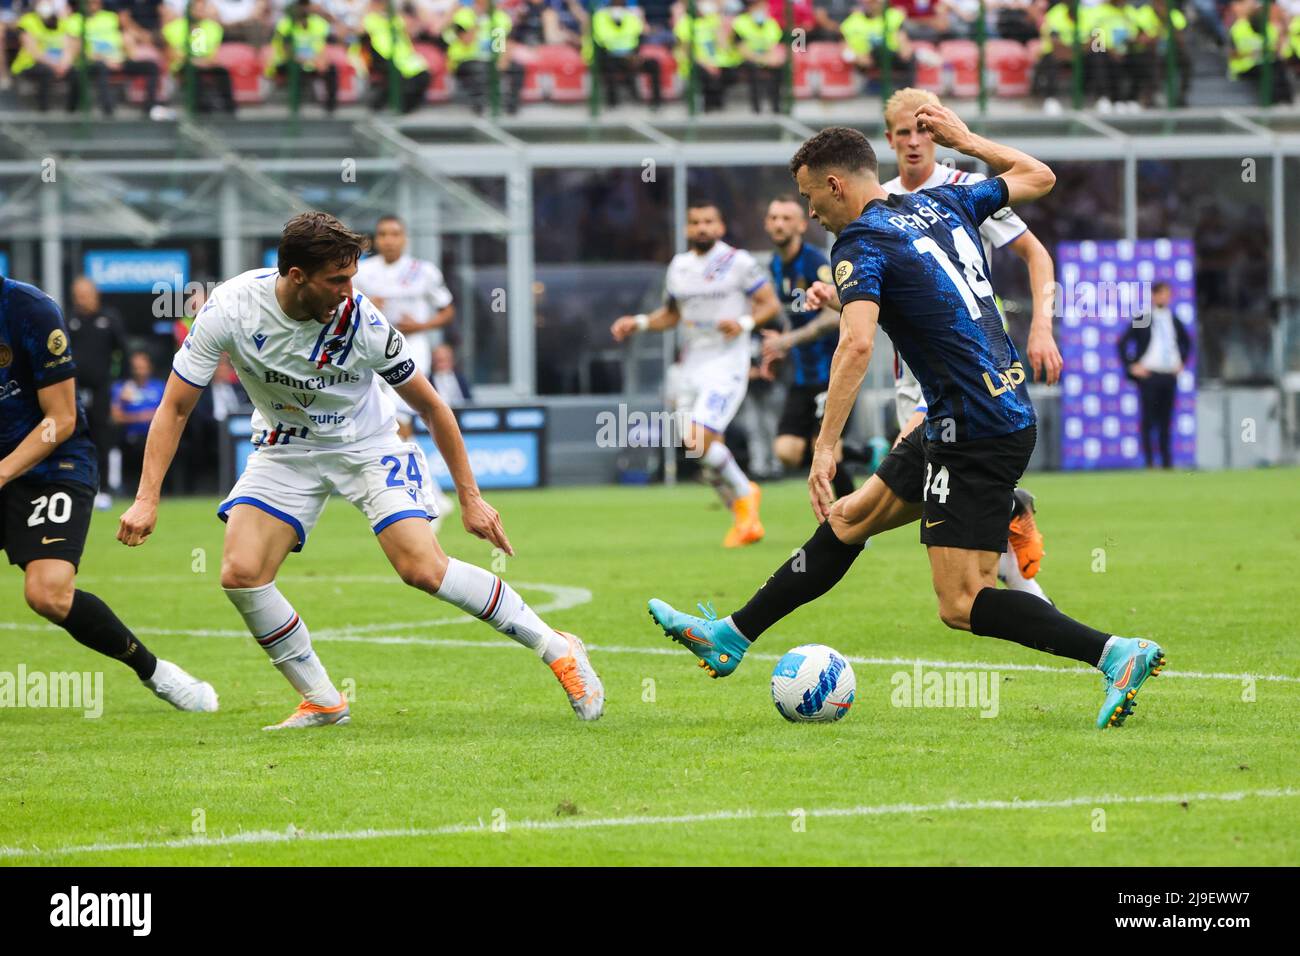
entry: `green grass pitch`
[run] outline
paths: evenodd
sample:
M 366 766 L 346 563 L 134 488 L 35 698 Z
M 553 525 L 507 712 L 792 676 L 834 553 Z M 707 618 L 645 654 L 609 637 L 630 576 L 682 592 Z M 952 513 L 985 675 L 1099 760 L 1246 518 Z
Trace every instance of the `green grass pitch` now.
M 218 585 L 222 531 L 210 501 L 166 501 L 156 535 L 143 549 L 127 550 L 113 540 L 119 507 L 96 516 L 79 583 L 106 599 L 155 651 L 214 683 L 222 700 L 218 715 L 177 714 L 144 690 L 124 667 L 95 656 L 26 610 L 17 569 L 0 571 L 0 672 L 103 671 L 104 715 L 94 720 L 68 709 L 0 708 L 0 865 L 500 864 L 1293 864 L 1300 862 L 1300 644 L 1297 640 L 1300 470 L 1246 472 L 1030 476 L 1048 549 L 1040 580 L 1063 610 L 1100 628 L 1161 641 L 1170 669 L 1143 689 L 1135 716 L 1119 731 L 1096 731 L 1100 676 L 1011 644 L 947 630 L 940 621 L 915 526 L 880 537 L 833 592 L 777 625 L 732 678 L 712 682 L 649 621 L 644 601 L 656 595 L 684 607 L 709 598 L 722 614 L 739 605 L 814 528 L 800 481 L 768 486 L 764 501 L 767 540 L 740 552 L 719 547 L 727 520 L 704 487 L 591 488 L 491 494 L 518 553 L 501 571 L 555 626 L 582 634 L 607 685 L 606 717 L 588 726 L 574 718 L 555 679 L 535 657 L 482 624 L 397 582 L 358 512 L 334 500 L 301 555 L 290 556 L 279 584 L 307 622 L 335 682 L 355 690 L 351 726 L 277 735 L 259 729 L 291 712 L 296 697 L 249 638 Z M 855 660 L 857 700 L 847 719 L 833 725 L 787 725 L 772 707 L 767 686 L 774 657 L 804 642 L 826 642 Z M 968 707 L 892 707 L 893 676 L 919 659 L 998 671 L 999 709 L 991 719 Z M 450 520 L 441 537 L 450 554 L 487 566 L 491 550 Z

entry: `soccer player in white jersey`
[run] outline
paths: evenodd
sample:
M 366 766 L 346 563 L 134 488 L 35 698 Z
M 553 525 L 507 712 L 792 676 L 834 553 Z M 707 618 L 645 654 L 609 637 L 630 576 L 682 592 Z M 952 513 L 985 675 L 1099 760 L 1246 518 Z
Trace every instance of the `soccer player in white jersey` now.
M 373 303 L 405 337 L 417 370 L 427 376 L 431 375 L 433 349 L 444 342 L 444 331 L 455 317 L 455 305 L 440 269 L 431 262 L 414 258 L 406 253 L 408 238 L 405 224 L 398 216 L 390 214 L 380 218 L 376 225 L 373 244 L 375 254 L 361 259 L 352 285 Z M 413 436 L 415 413 L 392 388 L 381 380 L 381 387 L 396 405 L 399 437 L 406 441 Z M 433 520 L 434 531 L 439 529 L 444 516 L 454 508 L 454 500 L 444 494 L 435 482 L 433 489 L 439 517 Z
M 428 377 L 432 364 L 433 350 L 444 341 L 444 329 L 454 320 L 455 310 L 452 296 L 438 267 L 431 262 L 414 258 L 406 253 L 408 238 L 404 222 L 395 215 L 385 215 L 376 224 L 373 244 L 374 254 L 359 261 L 353 283 L 354 289 L 367 297 L 405 338 L 417 370 Z M 405 441 L 413 434 L 413 412 L 398 396 L 397 401 L 400 435 Z
M 734 521 L 723 541 L 724 547 L 741 547 L 761 540 L 764 533 L 759 514 L 760 487 L 749 480 L 724 442 L 725 431 L 745 398 L 751 357 L 751 331 L 779 315 L 780 307 L 765 271 L 749 253 L 721 241 L 727 230 L 719 207 L 712 201 L 698 199 L 689 203 L 686 230 L 689 251 L 677 254 L 669 264 L 665 285 L 665 304 L 651 313 L 617 318 L 610 331 L 619 343 L 641 331 L 663 331 L 680 325 L 682 354 L 678 388 L 672 398 L 676 413 L 690 416 L 684 439 L 689 452 L 700 459 L 706 478 L 733 513 Z
M 992 249 L 1010 248 L 1025 264 L 1029 272 L 1033 309 L 1027 352 L 1032 370 L 1042 369 L 1047 384 L 1056 384 L 1063 363 L 1052 333 L 1054 301 L 1054 265 L 1049 252 L 1008 205 L 983 222 L 979 228 L 987 260 L 992 262 Z M 952 183 L 974 183 L 986 178 L 980 173 L 961 170 L 935 162 L 936 147 L 928 131 L 918 129 L 916 110 L 927 104 L 940 104 L 939 97 L 930 91 L 906 87 L 893 94 L 885 105 L 886 136 L 897 157 L 900 175 L 881 184 L 886 193 L 901 194 Z M 1033 495 L 1018 488 L 1007 547 L 999 562 L 999 578 L 1010 588 L 1029 591 L 1045 599 L 1046 595 L 1035 579 L 1044 553 L 1042 538 L 1034 519 Z M 896 353 L 895 358 L 896 405 L 901 438 L 925 422 L 927 406 L 916 378 Z
M 404 337 L 351 283 L 366 239 L 322 212 L 301 214 L 285 225 L 278 251 L 278 270 L 250 270 L 218 286 L 197 317 L 177 356 L 147 439 L 142 477 L 135 502 L 121 518 L 118 539 L 130 547 L 143 543 L 156 526 L 160 488 L 186 422 L 225 351 L 256 409 L 253 421 L 255 453 L 217 513 L 227 522 L 220 584 L 260 646 L 303 699 L 294 715 L 266 730 L 341 724 L 350 719 L 349 704 L 335 687 L 312 646 L 305 620 L 276 588 L 276 573 L 290 552 L 301 550 L 331 493 L 336 490 L 364 513 L 385 555 L 404 582 L 472 614 L 536 652 L 558 678 L 579 718 L 592 721 L 603 712 L 604 691 L 579 638 L 548 627 L 509 585 L 490 572 L 445 555 L 428 523 L 435 515 L 429 470 L 419 447 L 398 437 L 393 409 L 377 383 L 385 379 L 426 423 L 456 485 L 465 529 L 508 554 L 514 554 L 496 511 L 481 498 L 454 415 L 417 367 Z

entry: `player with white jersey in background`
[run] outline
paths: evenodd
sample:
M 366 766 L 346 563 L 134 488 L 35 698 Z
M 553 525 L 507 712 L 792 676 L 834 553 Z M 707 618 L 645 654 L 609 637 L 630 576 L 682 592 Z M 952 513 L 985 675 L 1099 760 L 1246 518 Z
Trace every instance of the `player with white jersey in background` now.
M 1027 351 L 1031 367 L 1037 369 L 1041 362 L 1048 385 L 1058 381 L 1062 360 L 1051 333 L 1054 304 L 1054 266 L 1049 252 L 1008 205 L 979 225 L 986 260 L 992 262 L 992 250 L 1009 248 L 1025 263 L 1029 273 L 1033 312 Z M 928 132 L 917 128 L 916 110 L 925 104 L 940 104 L 939 97 L 930 91 L 907 88 L 896 91 L 884 105 L 886 136 L 897 157 L 900 175 L 880 184 L 887 193 L 902 194 L 949 184 L 970 184 L 986 179 L 984 175 L 935 162 L 936 147 Z M 1026 489 L 1016 487 L 1007 548 L 999 562 L 999 578 L 1011 589 L 1027 591 L 1048 599 L 1035 578 L 1044 555 L 1042 536 L 1036 527 L 1034 498 Z M 896 402 L 900 441 L 915 428 L 923 425 L 928 407 L 918 381 L 895 351 L 894 361 Z
M 303 699 L 293 715 L 268 730 L 347 723 L 351 711 L 313 650 L 305 621 L 278 590 L 274 579 L 288 553 L 301 550 L 332 492 L 336 491 L 364 513 L 385 554 L 402 581 L 474 615 L 537 653 L 560 681 L 576 714 L 587 721 L 603 713 L 603 688 L 579 639 L 547 626 L 510 586 L 492 573 L 445 555 L 428 523 L 437 514 L 427 462 L 418 446 L 399 437 L 392 407 L 378 385 L 385 380 L 426 423 L 457 487 L 465 529 L 508 554 L 514 554 L 496 511 L 481 498 L 455 417 L 417 366 L 404 337 L 351 283 L 367 240 L 324 213 L 306 213 L 286 223 L 278 249 L 278 270 L 252 270 L 219 285 L 200 312 L 175 359 L 162 402 L 150 426 L 137 500 L 121 518 L 118 539 L 130 547 L 142 544 L 155 528 L 161 485 L 189 416 L 226 352 L 256 409 L 252 422 L 255 453 L 217 513 L 227 522 L 220 583 L 258 643 Z
M 725 431 L 746 397 L 751 356 L 751 331 L 779 315 L 780 307 L 765 271 L 749 253 L 721 241 L 727 230 L 719 207 L 710 200 L 694 200 L 688 204 L 686 236 L 690 249 L 673 257 L 665 280 L 665 304 L 650 314 L 620 316 L 610 331 L 619 343 L 639 332 L 681 328 L 681 356 L 673 402 L 675 413 L 691 416 L 683 438 L 688 452 L 700 459 L 705 476 L 734 515 L 733 524 L 723 540 L 724 547 L 739 547 L 760 541 L 764 533 L 759 514 L 760 489 L 749 480 L 724 442 Z
M 373 303 L 405 337 L 416 368 L 426 376 L 430 376 L 434 349 L 445 341 L 445 330 L 455 317 L 453 298 L 440 269 L 434 263 L 407 255 L 408 236 L 404 222 L 397 215 L 389 214 L 380 218 L 376 224 L 373 243 L 374 254 L 360 260 L 352 285 Z M 383 389 L 396 405 L 399 436 L 408 441 L 413 434 L 415 413 L 389 385 L 381 383 Z M 435 482 L 433 487 L 439 514 L 433 525 L 437 531 L 444 516 L 454 508 L 454 499 L 444 494 Z

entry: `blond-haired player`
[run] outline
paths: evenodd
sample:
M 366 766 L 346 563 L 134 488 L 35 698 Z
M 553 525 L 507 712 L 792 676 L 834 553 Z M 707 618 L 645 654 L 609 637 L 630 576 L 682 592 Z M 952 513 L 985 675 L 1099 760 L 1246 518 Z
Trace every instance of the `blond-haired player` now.
M 1042 368 L 1047 384 L 1056 384 L 1063 363 L 1052 334 L 1054 265 L 1049 252 L 1009 205 L 985 220 L 979 228 L 988 261 L 994 249 L 1009 248 L 1028 268 L 1033 307 L 1027 351 L 1031 369 Z M 886 136 L 898 159 L 899 175 L 881 184 L 887 193 L 902 194 L 949 184 L 971 184 L 987 178 L 983 174 L 935 162 L 936 146 L 927 130 L 920 129 L 915 112 L 924 105 L 940 105 L 940 97 L 928 90 L 905 88 L 894 93 L 884 105 Z M 1009 532 L 1008 547 L 1000 562 L 999 577 L 1011 588 L 1028 591 L 1046 599 L 1046 594 L 1034 579 L 1044 555 L 1043 542 L 1035 522 L 1033 496 L 1019 488 Z M 895 356 L 897 411 L 901 438 L 925 421 L 927 407 L 918 381 L 899 356 Z

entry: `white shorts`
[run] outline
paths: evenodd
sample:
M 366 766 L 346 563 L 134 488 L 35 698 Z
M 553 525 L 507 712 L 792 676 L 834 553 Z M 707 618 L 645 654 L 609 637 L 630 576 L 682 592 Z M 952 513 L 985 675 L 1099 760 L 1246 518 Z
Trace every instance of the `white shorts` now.
M 332 492 L 336 491 L 364 513 L 375 535 L 397 520 L 414 517 L 430 520 L 438 516 L 435 495 L 436 483 L 421 449 L 414 443 L 403 442 L 394 437 L 334 448 L 306 445 L 279 445 L 260 448 L 249 457 L 246 468 L 217 512 L 224 522 L 230 509 L 238 504 L 250 504 L 292 526 L 297 534 L 299 544 L 292 550 L 300 552 Z
M 679 413 L 688 413 L 691 421 L 720 435 L 724 433 L 744 401 L 748 385 L 747 368 L 739 372 L 732 370 L 706 366 L 697 370 L 681 369 L 681 378 L 673 396 L 674 410 Z

